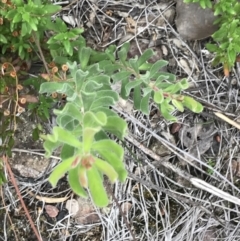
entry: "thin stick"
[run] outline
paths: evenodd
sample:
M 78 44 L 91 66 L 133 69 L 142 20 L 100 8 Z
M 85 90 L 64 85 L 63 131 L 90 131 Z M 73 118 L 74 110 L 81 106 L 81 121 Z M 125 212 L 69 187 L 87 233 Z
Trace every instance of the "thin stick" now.
M 20 192 L 15 179 L 10 166 L 9 164 L 6 156 L 3 156 L 3 159 L 5 163 L 7 170 L 11 179 L 11 181 L 16 191 L 22 206 L 25 212 L 30 224 L 32 229 L 34 232 L 36 236 L 38 241 L 42 241 L 42 239 L 39 234 L 35 226 L 34 225 L 33 221 L 23 200 Z
M 240 131 L 240 125 L 234 121 L 230 119 L 224 115 L 218 112 L 214 112 L 215 115 L 220 118 L 226 122 L 239 129 Z

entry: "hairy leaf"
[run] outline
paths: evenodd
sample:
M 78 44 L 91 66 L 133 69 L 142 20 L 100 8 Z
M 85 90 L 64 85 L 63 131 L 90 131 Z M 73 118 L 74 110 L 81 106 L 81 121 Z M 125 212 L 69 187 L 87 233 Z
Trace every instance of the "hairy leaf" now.
M 79 173 L 79 169 L 80 167 L 78 166 L 74 168 L 70 170 L 69 169 L 68 176 L 68 181 L 70 186 L 74 193 L 84 198 L 87 198 L 87 193 L 84 189 L 80 184 L 80 179 L 79 181 L 81 173 L 80 171 Z
M 99 207 L 103 207 L 107 206 L 109 201 L 105 190 L 103 184 L 102 179 L 96 167 L 95 166 L 91 166 L 93 167 L 88 170 L 87 171 L 88 183 L 90 192 L 93 200 L 95 204 Z
M 118 176 L 117 172 L 114 169 L 109 163 L 98 158 L 96 158 L 95 161 L 94 165 L 96 166 L 99 171 L 108 176 L 108 177 L 113 184 L 116 180 L 117 180 Z
M 59 179 L 62 178 L 65 173 L 72 168 L 72 164 L 76 158 L 78 158 L 77 156 L 73 156 L 67 159 L 66 159 L 59 164 L 54 169 L 50 175 L 48 180 L 54 188 L 55 187 Z

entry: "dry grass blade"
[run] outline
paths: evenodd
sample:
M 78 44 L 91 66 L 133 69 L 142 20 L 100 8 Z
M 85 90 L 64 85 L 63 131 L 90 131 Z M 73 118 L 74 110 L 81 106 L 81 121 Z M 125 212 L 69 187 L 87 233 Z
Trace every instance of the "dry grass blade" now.
M 190 180 L 193 185 L 212 194 L 213 194 L 230 202 L 240 205 L 240 199 L 229 194 L 219 189 L 204 181 L 197 178 L 193 178 Z
M 240 124 L 239 124 L 236 122 L 230 119 L 226 116 L 221 113 L 215 112 L 214 113 L 215 115 L 220 118 L 226 122 L 239 129 L 240 131 Z

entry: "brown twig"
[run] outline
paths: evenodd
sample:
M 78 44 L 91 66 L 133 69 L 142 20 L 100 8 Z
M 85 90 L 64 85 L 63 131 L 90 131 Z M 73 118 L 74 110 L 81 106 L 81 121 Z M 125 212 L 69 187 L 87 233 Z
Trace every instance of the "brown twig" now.
M 32 35 L 33 37 L 39 52 L 41 59 L 43 62 L 43 63 L 48 75 L 49 75 L 50 78 L 51 75 L 49 69 L 47 65 L 47 63 L 44 56 L 39 42 L 37 37 L 35 33 L 33 31 L 33 35 Z
M 15 189 L 20 201 L 23 208 L 25 212 L 30 224 L 32 229 L 34 232 L 36 236 L 38 241 L 42 241 L 42 239 L 39 234 L 35 226 L 34 225 L 33 221 L 23 200 L 17 184 L 15 179 L 13 173 L 9 164 L 6 156 L 3 156 L 3 159 L 5 163 L 8 173 L 11 179 L 11 181 Z

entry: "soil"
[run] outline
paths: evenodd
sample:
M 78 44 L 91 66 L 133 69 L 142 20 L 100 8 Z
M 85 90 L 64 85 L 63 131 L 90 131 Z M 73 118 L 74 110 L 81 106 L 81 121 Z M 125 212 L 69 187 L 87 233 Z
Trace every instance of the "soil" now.
M 57 152 L 49 159 L 45 158 L 42 140 L 34 141 L 32 133 L 38 122 L 30 117 L 28 109 L 19 118 L 12 155 L 8 160 L 14 174 L 19 190 L 34 223 L 44 241 L 65 240 L 69 241 L 92 240 L 112 241 L 123 240 L 147 240 L 202 241 L 217 240 L 236 241 L 240 240 L 240 214 L 239 210 L 240 200 L 239 180 L 240 154 L 240 130 L 213 114 L 219 111 L 239 125 L 240 107 L 239 81 L 240 66 L 236 65 L 229 78 L 225 78 L 221 66 L 213 68 L 211 64 L 214 56 L 206 50 L 205 44 L 212 41 L 211 38 L 197 41 L 185 41 L 177 32 L 175 23 L 176 15 L 176 1 L 126 1 L 78 1 L 58 14 L 65 17 L 65 21 L 70 21 L 66 16 L 74 16 L 79 24 L 85 28 L 85 36 L 89 46 L 101 50 L 112 44 L 119 46 L 126 41 L 131 41 L 131 50 L 130 57 L 138 55 L 148 48 L 153 48 L 157 53 L 154 60 L 163 59 L 169 62 L 166 70 L 176 75 L 177 79 L 188 78 L 191 87 L 183 93 L 194 97 L 204 105 L 204 111 L 200 114 L 195 114 L 187 110 L 182 113 L 174 112 L 179 122 L 171 123 L 164 120 L 156 106 L 151 105 L 151 115 L 147 117 L 133 110 L 132 103 L 123 101 L 114 109 L 128 120 L 129 134 L 125 140 L 125 162 L 130 176 L 124 184 L 116 183 L 109 192 L 112 202 L 107 208 L 99 209 L 92 205 L 91 200 L 80 200 L 69 188 L 66 175 L 61 178 L 56 188 L 51 187 L 47 179 L 53 168 L 60 160 Z M 18 197 L 8 172 L 6 171 L 8 182 L 1 187 L 0 216 L 0 240 L 8 240 L 31 241 L 36 239 Z M 197 178 L 211 185 L 206 191 L 191 184 L 191 178 Z M 224 192 L 217 196 L 213 187 Z M 69 211 L 69 206 L 76 208 L 75 212 Z M 43 128 L 44 133 L 49 132 L 48 128 Z

